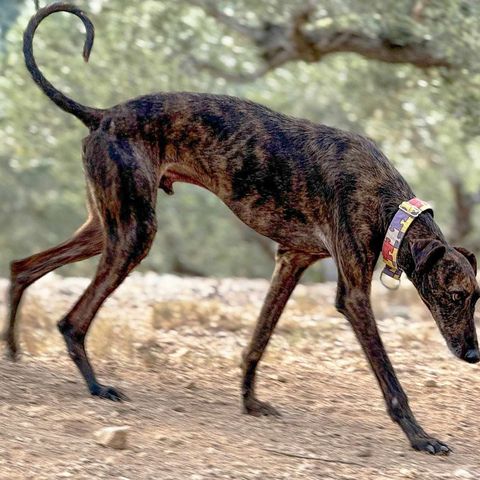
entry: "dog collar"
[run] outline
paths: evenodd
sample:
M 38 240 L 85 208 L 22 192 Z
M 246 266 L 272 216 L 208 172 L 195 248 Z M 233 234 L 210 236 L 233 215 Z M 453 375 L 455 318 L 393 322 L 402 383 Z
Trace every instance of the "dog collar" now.
M 401 203 L 398 210 L 392 220 L 388 228 L 383 244 L 382 251 L 382 255 L 385 265 L 380 277 L 381 283 L 387 288 L 394 290 L 398 288 L 400 284 L 400 280 L 403 270 L 398 266 L 397 257 L 402 241 L 408 229 L 416 218 L 423 212 L 427 210 L 433 211 L 432 207 L 427 203 L 417 198 L 413 198 Z M 396 281 L 394 285 L 385 281 L 385 275 Z

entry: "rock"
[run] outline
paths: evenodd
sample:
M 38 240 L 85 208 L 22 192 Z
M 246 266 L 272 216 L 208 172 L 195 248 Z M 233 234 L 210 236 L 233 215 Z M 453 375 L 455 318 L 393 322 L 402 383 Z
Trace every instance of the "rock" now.
M 475 477 L 475 475 L 468 471 L 468 470 L 460 468 L 459 468 L 454 471 L 455 478 L 456 477 L 464 479 L 474 479 Z
M 172 408 L 173 411 L 182 413 L 186 411 L 185 407 L 184 407 L 181 405 L 177 405 Z
M 402 468 L 400 468 L 399 472 L 402 476 L 402 478 L 408 479 L 415 478 L 415 476 L 416 476 L 414 471 L 404 467 Z
M 426 387 L 435 388 L 439 387 L 438 383 L 434 380 L 432 379 L 428 379 L 430 380 L 426 380 L 424 384 Z
M 127 448 L 127 442 L 128 432 L 131 427 L 125 426 L 121 426 L 119 427 L 106 427 L 98 430 L 94 433 L 97 443 L 103 446 L 115 449 L 122 450 Z

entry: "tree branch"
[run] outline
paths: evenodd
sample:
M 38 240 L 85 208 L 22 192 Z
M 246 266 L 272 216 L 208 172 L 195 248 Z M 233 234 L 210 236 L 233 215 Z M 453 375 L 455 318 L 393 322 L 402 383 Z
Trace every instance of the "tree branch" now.
M 352 465 L 361 467 L 365 467 L 365 465 L 357 462 L 348 461 L 322 457 L 307 455 L 286 452 L 268 448 L 263 448 L 264 451 L 272 453 L 277 455 L 281 455 L 294 458 L 304 459 L 323 462 L 328 463 L 332 463 L 348 465 Z
M 255 73 L 232 73 L 208 63 L 197 64 L 202 68 L 228 79 L 236 81 L 249 81 L 254 80 L 291 61 L 303 61 L 307 63 L 319 62 L 327 56 L 336 53 L 355 53 L 365 58 L 393 64 L 410 64 L 423 69 L 438 67 L 453 67 L 451 60 L 434 51 L 432 43 L 422 38 L 418 40 L 412 36 L 401 42 L 393 35 L 386 33 L 374 36 L 358 31 L 328 27 L 315 29 L 305 28 L 314 15 L 313 3 L 308 3 L 304 8 L 292 15 L 288 22 L 281 24 L 265 21 L 258 27 L 243 24 L 233 17 L 222 12 L 210 1 L 187 0 L 192 4 L 200 7 L 208 14 L 233 30 L 249 38 L 259 50 L 259 55 L 263 62 Z M 420 6 L 414 7 L 415 11 L 424 9 L 429 0 L 419 1 Z
M 326 55 L 333 53 L 344 52 L 356 53 L 366 58 L 394 64 L 407 63 L 421 68 L 442 67 L 452 67 L 451 62 L 443 57 L 433 53 L 428 42 L 423 40 L 417 41 L 413 41 L 400 45 L 393 39 L 386 37 L 370 37 L 362 33 L 347 30 L 342 32 L 337 31 L 327 32 L 320 32 L 314 33 L 314 41 L 313 45 L 315 53 L 315 57 L 319 59 Z

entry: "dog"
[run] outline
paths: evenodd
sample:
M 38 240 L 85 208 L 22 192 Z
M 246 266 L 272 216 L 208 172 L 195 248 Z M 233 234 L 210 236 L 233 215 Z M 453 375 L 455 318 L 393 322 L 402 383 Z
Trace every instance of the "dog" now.
M 279 244 L 272 281 L 251 340 L 243 354 L 242 398 L 244 412 L 251 415 L 279 415 L 276 409 L 255 396 L 256 370 L 282 311 L 303 272 L 317 260 L 333 256 L 338 269 L 338 287 L 335 304 L 352 326 L 381 388 L 389 415 L 403 430 L 413 448 L 433 454 L 448 454 L 449 447 L 426 433 L 416 420 L 379 336 L 370 301 L 371 279 L 389 226 L 400 204 L 415 196 L 409 185 L 370 139 L 306 120 L 289 117 L 252 102 L 228 96 L 193 93 L 163 93 L 141 96 L 108 109 L 89 108 L 67 97 L 46 80 L 36 64 L 32 51 L 33 36 L 40 22 L 53 12 L 70 12 L 82 20 L 87 34 L 83 55 L 87 61 L 95 38 L 93 24 L 82 11 L 70 4 L 56 3 L 39 10 L 30 21 L 24 35 L 24 53 L 27 68 L 40 88 L 58 107 L 80 119 L 90 130 L 82 142 L 89 214 L 85 224 L 67 241 L 55 247 L 11 264 L 10 314 L 6 332 L 8 351 L 13 358 L 17 352 L 15 321 L 22 294 L 28 286 L 47 273 L 63 265 L 101 254 L 95 277 L 72 309 L 58 324 L 70 356 L 80 371 L 92 395 L 118 401 L 126 398 L 118 389 L 99 384 L 86 354 L 84 343 L 90 324 L 101 305 L 148 253 L 157 229 L 155 209 L 157 193 L 160 189 L 171 196 L 174 182 L 184 182 L 200 186 L 216 195 L 248 226 Z M 449 246 L 429 210 L 415 218 L 398 250 L 397 263 L 413 283 L 432 314 L 449 347 L 456 356 L 472 364 L 480 360 L 473 314 L 480 291 L 476 281 L 476 261 L 473 254 L 464 249 Z

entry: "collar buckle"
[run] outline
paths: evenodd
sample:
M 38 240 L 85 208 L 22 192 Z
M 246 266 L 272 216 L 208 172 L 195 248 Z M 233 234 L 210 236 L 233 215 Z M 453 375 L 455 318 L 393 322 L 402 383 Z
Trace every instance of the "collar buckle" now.
M 423 210 L 412 204 L 408 202 L 403 202 L 403 203 L 399 205 L 399 210 L 401 210 L 410 216 L 414 218 L 418 217 L 423 211 Z

